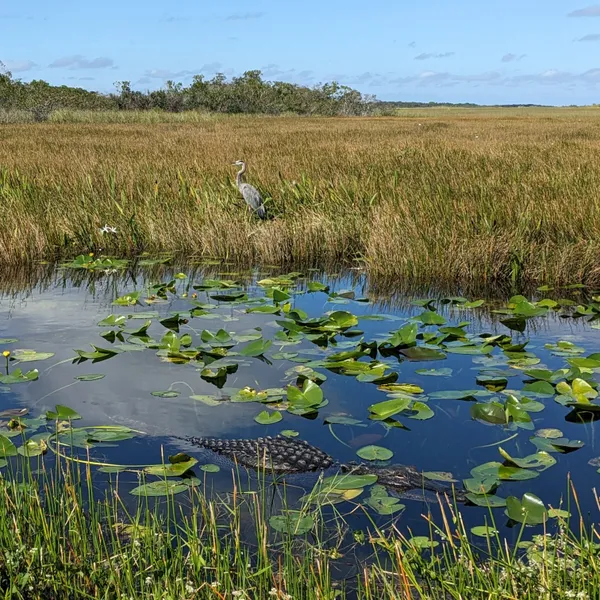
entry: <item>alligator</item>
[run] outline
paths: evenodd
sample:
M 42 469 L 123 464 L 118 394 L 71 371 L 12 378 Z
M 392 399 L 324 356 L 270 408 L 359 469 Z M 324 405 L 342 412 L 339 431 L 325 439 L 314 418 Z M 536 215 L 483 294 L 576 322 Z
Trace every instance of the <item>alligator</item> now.
M 264 469 L 276 474 L 296 474 L 320 471 L 335 467 L 341 472 L 356 475 L 377 475 L 377 482 L 399 494 L 403 494 L 411 490 L 426 490 L 439 493 L 453 493 L 458 501 L 464 501 L 464 491 L 446 486 L 438 482 L 429 480 L 414 467 L 399 464 L 379 467 L 363 463 L 340 464 L 320 449 L 306 442 L 280 436 L 270 437 L 250 439 L 233 439 L 190 437 L 177 437 L 193 445 L 202 447 L 225 457 L 238 464 L 251 469 Z

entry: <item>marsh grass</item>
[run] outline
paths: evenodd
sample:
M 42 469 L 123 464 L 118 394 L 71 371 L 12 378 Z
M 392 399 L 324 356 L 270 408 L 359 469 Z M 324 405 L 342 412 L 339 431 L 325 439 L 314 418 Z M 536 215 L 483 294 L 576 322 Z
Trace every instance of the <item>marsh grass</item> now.
M 57 113 L 53 119 L 60 122 L 1 126 L 0 131 L 0 198 L 3 208 L 0 224 L 0 261 L 13 264 L 91 251 L 117 254 L 165 251 L 197 256 L 215 256 L 250 264 L 364 262 L 375 278 L 447 282 L 600 283 L 600 166 L 596 158 L 600 145 L 600 122 L 595 109 L 438 110 L 407 111 L 397 118 L 323 118 L 173 115 L 127 114 L 128 123 L 102 123 L 115 117 L 98 113 Z M 235 187 L 233 161 L 242 157 L 250 164 L 247 180 L 263 191 L 272 220 L 261 222 L 249 215 Z M 104 224 L 117 227 L 117 235 L 100 233 Z
M 342 512 L 306 505 L 299 509 L 315 517 L 317 525 L 309 535 L 274 534 L 269 525 L 270 504 L 274 490 L 264 476 L 259 476 L 259 487 L 251 493 L 238 474 L 233 476 L 231 494 L 224 498 L 205 496 L 206 483 L 177 496 L 155 502 L 143 496 L 133 508 L 117 478 L 101 491 L 89 465 L 77 466 L 61 457 L 52 466 L 43 458 L 9 464 L 6 476 L 0 480 L 0 586 L 5 598 L 24 599 L 200 599 L 265 598 L 323 600 L 358 598 L 369 600 L 435 600 L 448 598 L 470 600 L 552 600 L 597 598 L 600 582 L 598 535 L 594 527 L 587 527 L 580 511 L 576 533 L 563 520 L 551 535 L 545 529 L 531 540 L 510 546 L 496 534 L 475 545 L 453 501 L 440 498 L 441 517 L 436 525 L 430 514 L 423 515 L 429 524 L 429 537 L 411 538 L 400 520 L 390 522 L 383 528 L 371 520 L 367 531 L 352 531 Z M 285 485 L 275 488 L 286 508 Z M 574 510 L 580 510 L 574 489 L 570 495 Z M 426 548 L 429 542 L 438 544 L 433 552 Z M 527 532 L 522 528 L 518 539 L 524 540 Z M 490 514 L 488 522 L 492 528 L 495 524 Z

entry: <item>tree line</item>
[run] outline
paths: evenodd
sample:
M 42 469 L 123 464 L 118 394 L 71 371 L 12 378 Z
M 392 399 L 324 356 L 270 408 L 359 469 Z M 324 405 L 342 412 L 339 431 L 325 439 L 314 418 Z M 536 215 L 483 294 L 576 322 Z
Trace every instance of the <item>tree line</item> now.
M 220 73 L 209 80 L 202 75 L 195 75 L 190 85 L 168 81 L 162 89 L 143 92 L 133 89 L 129 81 L 117 82 L 115 93 L 101 93 L 64 85 L 54 86 L 43 80 L 26 82 L 13 78 L 10 72 L 0 73 L 0 110 L 30 110 L 38 120 L 43 120 L 55 109 L 103 110 L 161 110 L 171 112 L 197 110 L 224 113 L 284 114 L 291 113 L 303 115 L 350 116 L 372 114 L 376 98 L 335 82 L 319 84 L 311 87 L 285 82 L 264 80 L 260 70 L 252 70 L 231 79 Z

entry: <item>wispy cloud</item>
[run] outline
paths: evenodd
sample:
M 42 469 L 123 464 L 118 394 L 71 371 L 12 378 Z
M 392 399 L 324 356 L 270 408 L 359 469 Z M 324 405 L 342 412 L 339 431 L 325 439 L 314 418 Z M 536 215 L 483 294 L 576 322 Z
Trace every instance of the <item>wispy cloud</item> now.
M 453 56 L 456 52 L 446 52 L 442 53 L 422 53 L 414 57 L 416 61 L 417 60 L 425 60 L 437 58 L 445 58 Z
M 573 11 L 566 16 L 570 17 L 600 17 L 600 5 L 593 5 L 588 7 L 580 9 Z
M 149 69 L 144 72 L 143 78 L 161 79 L 166 80 L 171 79 L 175 79 L 187 76 L 196 74 L 196 71 L 186 70 L 175 71 L 167 69 L 154 68 L 156 69 Z
M 235 13 L 227 16 L 225 20 L 232 21 L 240 21 L 247 20 L 258 19 L 264 16 L 264 12 L 249 12 L 245 13 Z
M 88 59 L 81 55 L 72 55 L 59 58 L 52 62 L 49 66 L 51 68 L 67 68 L 72 70 L 77 69 L 100 69 L 113 67 L 114 63 L 113 59 L 106 57 L 99 57 L 91 59 Z
M 416 47 L 416 43 L 415 41 L 411 41 L 408 45 L 408 47 L 412 48 Z
M 505 63 L 519 61 L 525 58 L 527 54 L 516 55 L 518 54 L 511 53 L 507 53 L 502 57 L 501 62 Z
M 212 74 L 220 71 L 223 65 L 219 62 L 205 63 L 200 68 L 194 69 L 187 69 L 175 71 L 175 70 L 159 68 L 147 69 L 143 74 L 142 78 L 137 83 L 149 83 L 151 79 L 173 80 L 192 76 L 198 74 Z
M 387 81 L 398 86 L 437 87 L 448 87 L 464 83 L 469 83 L 473 85 L 486 84 L 494 86 L 517 87 L 527 85 L 572 87 L 578 85 L 595 88 L 600 87 L 600 68 L 577 73 L 550 69 L 541 72 L 508 76 L 504 76 L 500 73 L 495 71 L 463 75 L 447 72 L 425 71 L 417 75 L 397 78 L 392 78 Z
M 600 34 L 589 34 L 575 40 L 578 42 L 593 42 L 600 41 Z
M 8 60 L 3 63 L 7 70 L 13 73 L 25 72 L 31 70 L 37 66 L 37 64 L 30 60 Z

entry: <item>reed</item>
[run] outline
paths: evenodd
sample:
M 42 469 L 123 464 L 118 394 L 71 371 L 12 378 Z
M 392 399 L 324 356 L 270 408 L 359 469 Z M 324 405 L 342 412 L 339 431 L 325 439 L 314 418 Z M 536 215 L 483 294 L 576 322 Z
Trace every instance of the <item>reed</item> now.
M 285 485 L 274 488 L 261 476 L 257 490 L 245 489 L 240 474 L 233 476 L 232 493 L 224 499 L 205 496 L 206 482 L 186 493 L 157 502 L 144 497 L 132 505 L 117 478 L 100 492 L 91 468 L 62 461 L 52 464 L 40 457 L 23 462 L 18 469 L 10 462 L 6 476 L 0 480 L 0 589 L 5 597 L 19 600 L 74 599 L 124 599 L 173 600 L 222 599 L 339 600 L 358 598 L 369 600 L 468 600 L 593 600 L 600 589 L 597 530 L 584 525 L 587 516 L 579 514 L 579 525 L 573 532 L 562 518 L 552 532 L 545 529 L 529 540 L 523 527 L 517 545 L 510 546 L 496 533 L 476 545 L 453 501 L 440 499 L 441 516 L 436 523 L 428 513 L 429 536 L 411 539 L 399 520 L 382 527 L 372 521 L 366 532 L 353 532 L 341 513 L 309 505 L 299 508 L 314 518 L 317 525 L 310 534 L 296 535 L 293 529 L 274 535 L 268 517 L 273 494 L 279 495 L 283 512 L 287 511 Z M 576 491 L 571 490 L 571 502 L 577 507 Z M 495 524 L 490 513 L 488 522 L 492 530 Z

